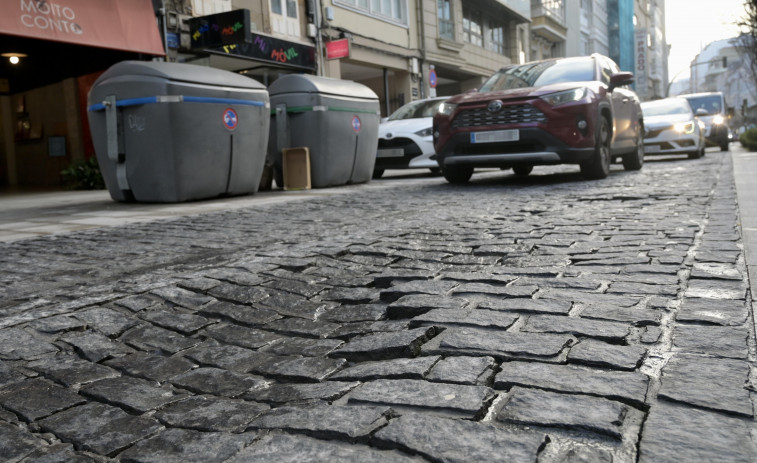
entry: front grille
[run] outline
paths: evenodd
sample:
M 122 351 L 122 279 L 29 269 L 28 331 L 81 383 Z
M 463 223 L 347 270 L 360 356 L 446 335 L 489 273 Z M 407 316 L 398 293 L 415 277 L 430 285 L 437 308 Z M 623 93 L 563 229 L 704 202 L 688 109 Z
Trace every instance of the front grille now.
M 452 128 L 480 127 L 483 126 L 519 124 L 522 123 L 546 122 L 546 116 L 538 109 L 532 105 L 524 104 L 518 105 L 505 106 L 499 111 L 493 114 L 485 108 L 480 108 L 464 110 L 459 113 L 452 123 Z
M 409 138 L 404 138 L 400 137 L 391 139 L 379 138 L 378 143 L 378 149 L 386 149 L 399 148 L 404 150 L 405 155 L 409 155 L 416 156 L 422 154 L 422 152 L 419 146 Z
M 652 129 L 645 129 L 645 133 L 644 137 L 647 138 L 652 138 L 656 137 L 662 133 L 663 131 L 671 129 L 673 127 L 672 125 L 667 127 Z

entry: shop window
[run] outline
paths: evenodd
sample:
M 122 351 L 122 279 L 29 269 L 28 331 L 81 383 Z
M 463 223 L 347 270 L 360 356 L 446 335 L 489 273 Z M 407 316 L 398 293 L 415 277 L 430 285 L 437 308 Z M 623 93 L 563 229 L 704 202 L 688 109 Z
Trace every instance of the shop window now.
M 450 40 L 454 40 L 454 21 L 452 15 L 452 7 L 451 0 L 438 0 L 437 3 L 439 33 L 439 37 Z
M 273 31 L 277 33 L 296 37 L 300 37 L 300 26 L 298 18 L 298 6 L 296 0 L 271 0 L 270 5 L 272 14 L 271 19 Z
M 483 46 L 483 37 L 482 16 L 479 10 L 468 7 L 463 3 L 463 27 L 464 41 L 478 46 Z
M 332 0 L 335 5 L 340 5 L 380 19 L 404 25 L 407 25 L 407 0 Z

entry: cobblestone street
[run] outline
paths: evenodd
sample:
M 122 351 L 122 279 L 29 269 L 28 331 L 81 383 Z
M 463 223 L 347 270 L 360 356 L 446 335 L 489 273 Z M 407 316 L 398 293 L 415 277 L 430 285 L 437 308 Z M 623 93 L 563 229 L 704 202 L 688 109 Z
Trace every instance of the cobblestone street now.
M 607 180 L 584 181 L 576 166 L 537 167 L 531 177 L 520 178 L 507 171 L 476 174 L 469 185 L 453 186 L 441 179 L 380 189 L 351 186 L 346 194 L 0 244 L 0 460 L 14 462 L 301 462 L 305 461 L 384 462 L 748 462 L 757 459 L 753 398 L 757 387 L 754 322 L 741 235 L 731 153 L 710 150 L 703 159 L 648 159 L 641 172 L 628 172 L 616 165 Z

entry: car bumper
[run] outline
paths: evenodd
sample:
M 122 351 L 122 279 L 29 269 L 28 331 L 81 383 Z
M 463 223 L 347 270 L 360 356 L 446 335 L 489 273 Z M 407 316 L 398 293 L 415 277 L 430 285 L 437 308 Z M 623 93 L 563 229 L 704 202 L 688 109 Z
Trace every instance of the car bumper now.
M 564 164 L 577 164 L 591 157 L 594 153 L 594 147 L 587 147 L 577 148 L 569 145 L 545 130 L 538 128 L 521 128 L 519 132 L 518 142 L 471 143 L 470 132 L 460 132 L 450 137 L 441 151 L 437 153 L 436 159 L 440 166 L 453 165 L 466 165 L 476 167 L 498 167 L 505 168 L 520 164 L 537 165 Z
M 665 136 L 649 138 L 644 138 L 645 155 L 683 154 L 698 151 L 701 147 L 698 135 L 683 135 L 675 134 L 675 136 Z
M 426 139 L 405 137 L 398 137 L 390 139 L 379 138 L 375 169 L 396 169 L 419 168 L 438 168 L 438 163 L 431 158 L 435 154 L 431 136 Z

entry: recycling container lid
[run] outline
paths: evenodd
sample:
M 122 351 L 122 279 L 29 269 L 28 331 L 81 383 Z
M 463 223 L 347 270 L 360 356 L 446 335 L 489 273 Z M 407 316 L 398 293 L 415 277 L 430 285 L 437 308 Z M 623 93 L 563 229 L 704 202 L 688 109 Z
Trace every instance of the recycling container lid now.
M 243 88 L 266 89 L 263 84 L 252 79 L 232 72 L 200 65 L 152 61 L 139 61 L 134 60 L 120 62 L 113 65 L 97 79 L 95 85 L 111 78 L 133 76 L 146 76 L 160 78 L 167 80 L 216 86 Z
M 316 93 L 367 99 L 378 100 L 378 96 L 368 87 L 353 81 L 345 80 L 302 74 L 290 74 L 281 77 L 274 81 L 268 88 L 269 96 L 294 93 Z

